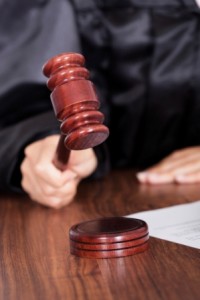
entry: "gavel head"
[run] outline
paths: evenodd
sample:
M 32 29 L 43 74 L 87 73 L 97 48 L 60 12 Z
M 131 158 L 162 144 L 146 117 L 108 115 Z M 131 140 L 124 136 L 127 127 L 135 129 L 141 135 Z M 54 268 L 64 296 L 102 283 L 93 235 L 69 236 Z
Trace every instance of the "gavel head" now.
M 51 59 L 44 65 L 43 70 L 44 75 L 49 78 L 47 84 L 48 88 L 52 91 L 51 95 L 51 99 L 55 114 L 58 120 L 61 121 L 61 130 L 62 134 L 66 135 L 65 142 L 66 147 L 71 150 L 80 150 L 96 146 L 106 140 L 109 134 L 108 128 L 103 124 L 104 118 L 103 114 L 98 110 L 100 105 L 92 82 L 88 80 L 89 76 L 89 71 L 84 67 L 85 59 L 81 54 L 75 53 L 63 53 L 56 56 Z

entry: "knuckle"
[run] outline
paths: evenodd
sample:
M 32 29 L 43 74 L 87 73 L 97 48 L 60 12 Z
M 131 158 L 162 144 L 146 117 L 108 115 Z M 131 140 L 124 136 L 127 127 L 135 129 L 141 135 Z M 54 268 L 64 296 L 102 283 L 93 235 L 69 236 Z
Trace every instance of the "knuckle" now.
M 77 189 L 77 185 L 75 184 L 71 184 L 68 190 L 68 193 L 66 193 L 68 197 L 72 198 L 76 195 Z
M 31 153 L 31 149 L 30 146 L 28 146 L 24 149 L 24 153 L 26 157 L 30 157 Z
M 50 196 L 55 192 L 53 188 L 49 186 L 43 186 L 42 189 L 43 194 L 46 196 Z
M 26 188 L 26 182 L 24 178 L 22 178 L 21 183 L 22 188 L 25 190 Z
M 29 185 L 26 179 L 22 178 L 21 182 L 21 186 L 25 193 L 27 193 L 28 197 L 32 199 L 33 198 L 31 194 L 31 190 Z
M 34 167 L 36 175 L 40 176 L 46 173 L 46 171 L 44 167 L 45 166 L 43 166 L 40 164 L 35 164 L 35 167 Z
M 54 180 L 56 179 L 52 180 L 54 179 L 51 180 L 54 182 L 54 188 L 57 190 L 63 189 L 62 188 L 64 184 L 58 180 Z
M 20 169 L 21 173 L 25 173 L 26 169 L 26 165 L 25 161 L 23 161 L 20 166 Z

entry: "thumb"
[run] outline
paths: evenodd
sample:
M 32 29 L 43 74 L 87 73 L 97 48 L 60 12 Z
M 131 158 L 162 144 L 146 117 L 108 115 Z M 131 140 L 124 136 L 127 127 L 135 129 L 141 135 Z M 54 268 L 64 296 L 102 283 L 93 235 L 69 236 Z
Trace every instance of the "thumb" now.
M 79 177 L 84 178 L 88 176 L 96 169 L 97 165 L 97 159 L 93 149 L 88 149 L 84 150 L 72 151 L 71 152 L 69 159 L 68 168 L 73 171 L 76 172 Z

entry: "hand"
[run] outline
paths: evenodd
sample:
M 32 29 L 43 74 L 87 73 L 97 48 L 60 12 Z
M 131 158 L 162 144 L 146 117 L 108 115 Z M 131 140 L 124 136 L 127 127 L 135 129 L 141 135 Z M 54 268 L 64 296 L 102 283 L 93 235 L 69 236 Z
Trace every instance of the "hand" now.
M 184 183 L 200 183 L 200 147 L 199 146 L 195 147 L 186 148 L 181 150 L 177 150 L 152 167 L 144 171 L 137 174 L 137 179 L 138 177 L 139 182 L 143 183 L 156 184 L 163 184 L 176 182 L 181 184 Z
M 71 151 L 68 165 L 68 169 L 62 172 L 56 168 L 52 162 L 55 153 L 59 138 L 59 136 L 55 135 L 54 136 L 50 136 L 31 144 L 25 148 L 25 157 L 21 165 L 22 179 L 22 188 L 27 192 L 31 199 L 43 205 L 55 208 L 59 208 L 68 204 L 72 201 L 76 193 L 79 182 L 84 178 L 89 176 L 95 169 L 97 165 L 97 159 L 94 153 L 93 149 L 89 149 L 76 151 Z

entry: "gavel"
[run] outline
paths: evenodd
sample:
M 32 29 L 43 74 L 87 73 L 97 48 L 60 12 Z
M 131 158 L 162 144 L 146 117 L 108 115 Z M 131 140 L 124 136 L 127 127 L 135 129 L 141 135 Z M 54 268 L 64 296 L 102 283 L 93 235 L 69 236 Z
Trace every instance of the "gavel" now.
M 85 59 L 81 54 L 75 53 L 63 53 L 52 58 L 44 65 L 43 70 L 44 75 L 48 77 L 47 86 L 52 91 L 51 95 L 51 99 L 54 111 L 57 118 L 61 123 L 61 135 L 53 161 L 56 167 L 62 170 L 66 169 L 71 150 L 80 150 L 94 147 L 105 141 L 109 134 L 108 128 L 103 124 L 104 118 L 103 114 L 99 110 L 100 105 L 93 83 L 89 80 L 89 71 L 84 67 Z M 70 253 L 81 257 L 94 258 L 100 258 L 121 257 L 131 255 L 145 251 L 148 247 L 148 228 L 145 222 L 137 219 L 119 218 L 112 217 L 88 221 L 72 226 L 69 233 L 70 241 Z
M 47 85 L 51 92 L 51 100 L 56 117 L 61 123 L 61 134 L 54 157 L 53 162 L 56 167 L 62 171 L 66 169 L 71 149 L 72 150 L 81 150 L 94 147 L 100 144 L 106 140 L 109 134 L 109 129 L 103 124 L 104 116 L 99 110 L 100 104 L 93 84 L 89 79 L 89 71 L 84 67 L 85 61 L 84 56 L 78 53 L 62 53 L 47 61 L 43 67 L 43 74 L 48 78 Z

